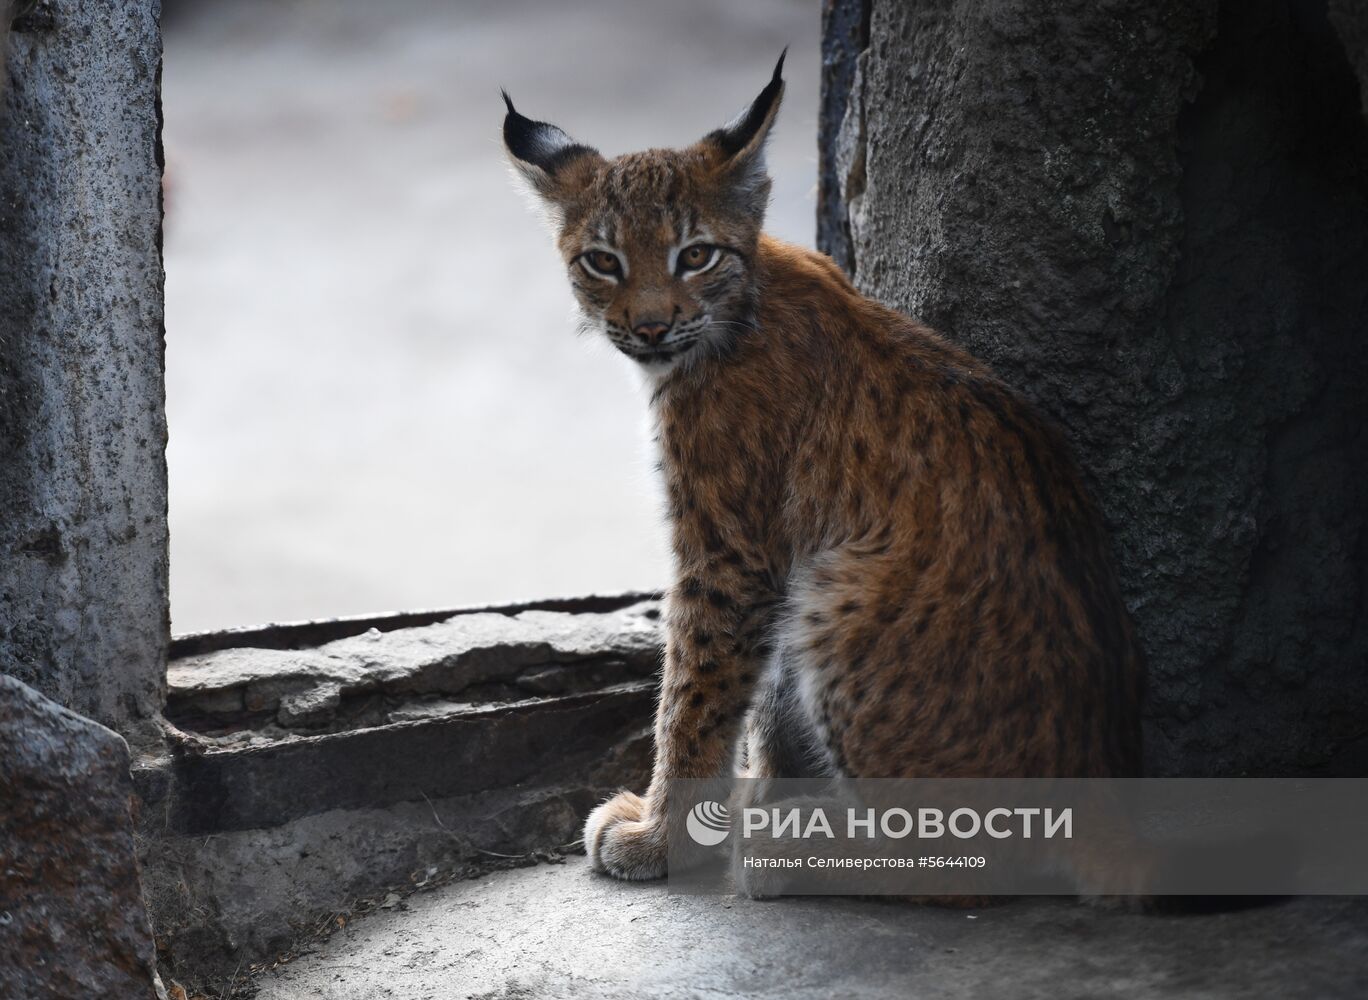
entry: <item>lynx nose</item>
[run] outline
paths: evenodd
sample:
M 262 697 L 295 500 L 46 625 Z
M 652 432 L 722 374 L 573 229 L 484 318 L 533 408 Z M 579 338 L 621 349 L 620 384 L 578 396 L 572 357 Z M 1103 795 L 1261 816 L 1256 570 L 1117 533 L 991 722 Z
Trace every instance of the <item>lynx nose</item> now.
M 633 328 L 634 335 L 652 347 L 656 346 L 670 328 L 670 324 L 662 322 L 644 322 L 636 324 Z

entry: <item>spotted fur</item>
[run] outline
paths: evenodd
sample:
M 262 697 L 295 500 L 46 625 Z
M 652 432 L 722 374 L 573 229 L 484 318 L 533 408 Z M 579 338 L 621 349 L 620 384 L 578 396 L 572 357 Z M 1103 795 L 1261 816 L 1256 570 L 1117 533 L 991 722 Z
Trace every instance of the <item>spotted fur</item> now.
M 1141 656 L 1109 562 L 1109 542 L 1058 430 L 980 362 L 925 327 L 861 295 L 829 258 L 761 235 L 768 186 L 762 152 L 783 92 L 778 68 L 769 86 L 734 123 L 681 150 L 656 150 L 607 159 L 550 125 L 525 119 L 510 106 L 504 134 L 513 161 L 553 211 L 571 282 L 587 320 L 649 372 L 678 576 L 668 601 L 667 648 L 656 722 L 656 773 L 644 797 L 624 792 L 595 809 L 586 823 L 585 844 L 595 867 L 624 879 L 665 874 L 664 806 L 671 779 L 716 777 L 741 762 L 752 776 L 838 774 L 860 777 L 1088 777 L 1137 775 L 1140 765 Z M 720 259 L 700 274 L 679 274 L 670 255 L 693 241 L 723 248 Z M 620 257 L 623 273 L 610 281 L 581 265 L 582 254 L 595 247 Z

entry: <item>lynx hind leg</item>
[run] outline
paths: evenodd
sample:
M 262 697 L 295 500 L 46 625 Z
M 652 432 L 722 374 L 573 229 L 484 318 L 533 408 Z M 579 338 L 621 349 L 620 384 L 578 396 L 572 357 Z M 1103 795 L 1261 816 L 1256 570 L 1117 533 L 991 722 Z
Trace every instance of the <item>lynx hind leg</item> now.
M 882 672 L 880 658 L 890 631 L 887 623 L 870 620 L 874 603 L 869 596 L 873 576 L 870 558 L 849 543 L 815 558 L 791 580 L 791 613 L 786 639 L 798 710 L 807 723 L 811 741 L 827 774 L 855 777 L 869 776 L 852 769 L 847 750 L 864 740 L 859 718 L 867 701 L 885 700 L 889 692 L 876 690 L 872 685 Z
M 798 693 L 797 679 L 791 654 L 781 642 L 758 686 L 747 719 L 743 759 L 738 767 L 738 783 L 730 805 L 734 815 L 740 816 L 746 808 L 767 803 L 776 796 L 772 782 L 785 779 L 814 779 L 830 776 L 825 752 Z
M 792 621 L 800 696 L 835 772 L 856 779 L 940 777 L 986 772 L 994 753 L 980 737 L 993 720 L 981 689 L 948 681 L 945 664 L 959 665 L 970 653 L 965 637 L 979 624 L 969 621 L 962 630 L 948 626 L 959 612 L 944 606 L 944 593 L 936 583 L 938 566 L 909 577 L 914 556 L 879 539 L 844 543 L 814 559 L 792 591 L 795 611 Z
M 775 779 L 830 779 L 842 775 L 836 764 L 835 724 L 844 716 L 829 697 L 827 719 L 818 714 L 823 705 L 823 666 L 812 661 L 800 638 L 800 629 L 782 635 L 775 658 L 759 684 L 747 723 L 747 767 L 740 777 L 756 779 L 741 782 L 732 806 L 738 823 L 744 808 L 759 805 L 783 815 L 796 808 L 806 814 L 819 807 L 830 817 L 845 817 L 847 808 L 855 804 L 832 785 L 814 795 L 785 795 L 769 783 Z M 808 866 L 807 859 L 829 853 L 834 857 L 864 853 L 871 857 L 886 857 L 899 852 L 881 836 L 866 844 L 846 842 L 840 845 L 825 840 L 767 836 L 764 831 L 745 839 L 732 839 L 733 881 L 738 894 L 757 899 L 781 897 L 799 889 L 806 894 L 843 895 L 873 894 L 893 900 L 960 909 L 981 908 L 1001 899 L 978 893 L 972 877 L 967 881 L 965 893 L 954 895 L 886 895 L 887 885 L 880 886 L 877 874 L 852 875 L 851 870 Z M 785 862 L 801 865 L 800 878 Z
M 745 765 L 738 777 L 760 780 L 814 778 L 829 776 L 831 772 L 828 759 L 807 707 L 800 696 L 797 657 L 791 646 L 781 643 L 758 686 L 747 718 Z
M 775 655 L 758 687 L 747 723 L 747 763 L 732 807 L 738 819 L 749 806 L 783 810 L 823 808 L 835 812 L 845 807 L 834 797 L 788 796 L 776 791 L 773 781 L 788 779 L 823 779 L 835 775 L 828 754 L 801 693 L 799 651 L 782 637 Z M 782 896 L 790 881 L 790 870 L 771 864 L 788 860 L 799 862 L 812 853 L 812 847 L 802 841 L 768 836 L 763 832 L 746 840 L 733 839 L 733 880 L 739 895 L 760 899 Z

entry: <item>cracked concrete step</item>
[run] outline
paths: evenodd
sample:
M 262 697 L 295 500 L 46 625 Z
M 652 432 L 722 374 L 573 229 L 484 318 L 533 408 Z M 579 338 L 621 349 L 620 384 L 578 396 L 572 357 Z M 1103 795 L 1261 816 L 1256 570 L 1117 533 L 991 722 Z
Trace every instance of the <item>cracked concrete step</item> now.
M 746 997 L 796 999 L 1012 996 L 1016 1000 L 1078 998 L 1241 1000 L 1251 997 L 1318 1000 L 1368 997 L 1368 898 L 1300 898 L 1244 912 L 1168 917 L 1104 911 L 1066 899 L 1020 899 L 968 913 L 886 901 L 806 898 L 763 903 L 724 897 L 670 896 L 662 884 L 625 884 L 592 875 L 582 858 L 561 865 L 519 869 L 409 897 L 400 907 L 356 922 L 316 952 L 261 978 L 258 1000 L 360 1000 L 364 998 L 603 998 Z
M 168 666 L 168 717 L 190 729 L 240 728 L 246 717 L 258 731 L 269 720 L 287 728 L 327 725 L 345 701 L 376 693 L 404 699 L 464 694 L 482 686 L 503 685 L 506 696 L 565 692 L 591 677 L 590 689 L 653 674 L 659 662 L 661 638 L 658 602 L 645 601 L 604 613 L 525 610 L 513 615 L 495 612 L 456 613 L 447 620 L 389 631 L 374 628 L 308 648 L 274 649 L 244 645 L 175 658 Z M 583 668 L 597 662 L 601 677 Z M 372 720 L 370 724 L 399 720 L 386 717 Z

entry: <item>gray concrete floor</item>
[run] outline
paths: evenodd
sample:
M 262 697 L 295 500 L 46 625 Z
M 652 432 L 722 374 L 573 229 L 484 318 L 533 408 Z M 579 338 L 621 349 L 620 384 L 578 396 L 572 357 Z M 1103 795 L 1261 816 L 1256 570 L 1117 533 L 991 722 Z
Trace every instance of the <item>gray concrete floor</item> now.
M 263 978 L 259 1000 L 402 998 L 752 997 L 791 1000 L 842 998 L 1135 998 L 1330 1000 L 1368 996 L 1368 899 L 1298 899 L 1242 912 L 1174 918 L 1102 911 L 1065 899 L 1016 900 L 970 913 L 881 901 L 809 898 L 760 903 L 726 897 L 670 897 L 662 884 L 623 884 L 592 875 L 582 858 L 567 863 L 505 872 L 408 898 L 406 906 L 357 921 L 319 950 Z
M 809 245 L 814 232 L 819 9 L 813 0 L 576 0 L 394 0 L 237 0 L 231 4 L 178 0 L 167 7 L 164 89 L 168 209 L 166 244 L 173 626 L 179 631 L 257 622 L 660 586 L 668 581 L 667 549 L 645 443 L 646 405 L 628 361 L 573 333 L 572 304 L 559 257 L 507 172 L 499 139 L 504 85 L 527 114 L 555 121 L 607 153 L 690 142 L 728 119 L 762 88 L 782 47 L 789 44 L 788 95 L 770 152 L 775 185 L 770 230 Z

